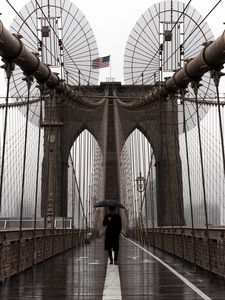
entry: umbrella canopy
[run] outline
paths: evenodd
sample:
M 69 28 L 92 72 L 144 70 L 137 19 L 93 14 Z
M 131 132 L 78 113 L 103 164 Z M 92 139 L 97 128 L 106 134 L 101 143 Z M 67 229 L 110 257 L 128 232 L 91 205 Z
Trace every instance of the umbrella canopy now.
M 113 207 L 117 208 L 116 207 L 124 209 L 126 208 L 117 200 L 115 199 L 107 199 L 96 203 L 94 206 L 95 207 Z

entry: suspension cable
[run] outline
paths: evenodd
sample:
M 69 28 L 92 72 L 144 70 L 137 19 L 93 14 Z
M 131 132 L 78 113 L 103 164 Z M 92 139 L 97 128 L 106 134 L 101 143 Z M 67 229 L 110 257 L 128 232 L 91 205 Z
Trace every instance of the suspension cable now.
M 185 138 L 185 147 L 186 153 L 188 180 L 189 199 L 190 204 L 191 222 L 192 229 L 193 245 L 194 258 L 195 270 L 196 270 L 197 263 L 196 248 L 196 244 L 195 235 L 196 237 L 194 224 L 193 209 L 192 188 L 191 185 L 190 166 L 189 157 L 188 138 L 187 133 L 186 118 L 186 114 L 185 103 L 186 102 L 182 101 L 183 111 L 183 123 Z M 183 100 L 185 96 L 185 90 L 182 90 L 181 93 L 181 99 Z
M 76 174 L 75 169 L 76 171 L 74 163 L 73 158 L 70 153 L 71 164 L 72 162 L 72 168 L 75 179 L 75 183 L 77 188 L 79 192 L 79 203 L 80 205 L 78 206 L 81 207 L 83 215 L 83 223 L 84 221 L 86 225 L 87 223 L 87 215 L 86 217 L 84 206 L 81 198 L 80 191 L 81 193 L 80 185 L 78 185 Z M 80 214 L 80 208 L 79 209 L 79 214 L 78 219 L 79 217 L 78 224 L 80 224 L 81 215 Z M 81 178 L 81 176 L 78 177 Z M 80 233 L 81 235 L 81 232 Z
M 59 40 L 59 38 L 57 34 L 49 21 L 48 17 L 47 17 L 42 8 L 38 2 L 39 1 L 35 0 L 36 3 L 39 8 L 44 16 L 49 25 L 52 29 L 54 33 L 58 40 Z M 75 67 L 79 70 L 79 69 L 76 63 L 69 53 L 65 47 L 65 50 L 67 54 L 73 63 Z M 89 83 L 86 79 L 82 73 L 81 74 L 82 76 L 84 81 L 88 83 L 89 85 Z
M 225 157 L 224 142 L 223 133 L 222 120 L 221 113 L 220 102 L 219 91 L 219 87 L 220 77 L 223 75 L 220 70 L 212 70 L 211 73 L 211 77 L 213 78 L 216 89 L 217 104 L 218 110 L 219 122 L 220 134 L 221 146 L 222 156 L 223 162 L 224 174 L 225 176 Z
M 20 214 L 19 233 L 19 238 L 18 253 L 18 257 L 17 268 L 18 274 L 20 271 L 20 261 L 21 253 L 22 233 L 22 229 L 23 215 L 24 201 L 25 181 L 26 168 L 27 150 L 28 128 L 29 116 L 29 97 L 31 84 L 33 79 L 32 76 L 26 75 L 25 79 L 27 83 L 28 93 L 28 97 L 26 113 L 25 135 L 24 140 L 24 148 L 22 176 L 22 180 L 21 195 L 20 210 Z
M 199 109 L 198 104 L 196 99 L 196 104 L 197 121 L 198 133 L 199 147 L 201 166 L 202 181 L 203 195 L 204 206 L 205 218 L 206 234 L 207 238 L 208 252 L 208 258 L 209 268 L 210 280 L 212 276 L 212 268 L 211 257 L 210 240 L 209 233 L 208 218 L 207 203 L 206 196 L 205 181 L 204 168 L 203 161 L 202 146 L 201 137 L 200 122 Z M 199 87 L 199 82 L 192 82 L 192 85 L 194 93 L 197 100 L 198 89 Z
M 183 46 L 192 35 L 199 27 L 206 19 L 214 10 L 219 4 L 222 0 L 219 0 L 215 6 L 214 4 L 214 6 L 207 14 L 202 20 L 201 22 L 196 25 L 196 26 L 188 36 L 183 42 Z M 169 59 L 168 57 L 167 59 L 162 66 L 164 66 L 164 65 L 168 60 L 172 58 L 172 56 L 180 49 L 180 45 L 178 48 L 174 50 L 174 52 L 170 55 Z
M 35 260 L 36 240 L 37 219 L 37 209 L 38 199 L 39 181 L 39 176 L 40 160 L 41 142 L 41 133 L 42 115 L 42 105 L 43 91 L 43 87 L 44 86 L 40 85 L 40 95 L 41 99 L 40 106 L 39 128 L 38 135 L 38 150 L 37 157 L 36 182 L 35 187 L 36 185 L 35 194 L 34 215 L 34 220 L 33 239 L 33 248 L 32 263 L 34 266 Z
M 172 31 L 175 27 L 182 16 L 185 12 L 186 10 L 189 6 L 192 0 L 188 0 L 190 1 L 187 3 L 179 17 L 173 26 L 171 30 Z M 157 49 L 157 50 L 153 56 L 150 61 L 147 65 L 142 71 L 141 73 L 142 75 L 151 64 L 154 59 L 159 52 L 159 49 Z M 139 76 L 133 84 L 137 83 L 137 82 L 140 78 L 141 75 L 139 75 Z M 173 55 L 177 52 L 175 52 L 171 55 Z M 165 42 L 164 40 L 163 44 L 163 46 Z M 176 50 L 177 51 L 179 48 Z
M 4 170 L 5 156 L 6 138 L 7 129 L 8 115 L 9 94 L 10 82 L 11 76 L 14 69 L 14 64 L 13 64 L 10 62 L 5 62 L 5 65 L 2 67 L 5 69 L 7 77 L 7 88 L 6 97 L 5 102 L 6 100 L 5 117 L 4 122 L 3 141 L 3 146 L 1 164 L 1 170 L 0 189 L 0 210 L 1 212 L 2 204 L 2 200 L 3 182 Z
M 13 10 L 16 14 L 22 21 L 37 39 L 40 44 L 41 42 L 41 41 L 36 34 L 27 23 L 26 20 L 23 19 L 21 15 L 14 7 L 10 2 L 9 0 L 5 0 Z M 49 51 L 45 45 L 44 46 L 47 51 L 48 51 L 51 56 L 52 56 L 56 59 L 57 58 L 53 56 L 52 52 Z

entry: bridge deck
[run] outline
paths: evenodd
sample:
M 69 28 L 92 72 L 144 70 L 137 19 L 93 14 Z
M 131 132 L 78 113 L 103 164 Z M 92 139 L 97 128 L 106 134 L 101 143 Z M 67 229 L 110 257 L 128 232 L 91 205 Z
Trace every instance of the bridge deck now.
M 41 299 L 46 300 L 66 300 L 78 299 L 89 300 L 98 300 L 103 299 L 103 292 L 106 272 L 111 272 L 118 271 L 117 265 L 107 269 L 107 259 L 106 254 L 103 248 L 103 239 L 98 239 L 90 244 L 73 250 L 68 251 L 34 267 L 0 285 L 0 299 L 15 300 Z M 195 272 L 193 267 L 187 265 L 183 266 L 182 262 L 178 259 L 174 260 L 168 256 L 164 257 L 168 265 L 165 265 L 154 257 L 151 249 L 146 250 L 125 239 L 121 239 L 121 243 L 119 265 L 121 292 L 123 300 L 168 299 L 178 300 L 185 299 L 224 299 L 225 291 L 225 283 L 217 279 L 209 281 L 208 275 L 201 271 Z M 104 296 L 104 299 L 121 299 L 114 285 L 111 289 L 107 288 L 111 295 Z M 157 257 L 163 257 L 162 252 L 156 252 Z

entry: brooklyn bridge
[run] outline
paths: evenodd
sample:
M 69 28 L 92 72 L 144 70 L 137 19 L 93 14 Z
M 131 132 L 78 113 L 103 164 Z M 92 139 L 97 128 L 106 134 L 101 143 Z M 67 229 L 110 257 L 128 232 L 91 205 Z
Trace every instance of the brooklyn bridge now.
M 68 0 L 31 0 L 18 12 L 14 10 L 15 16 L 10 28 L 6 28 L 2 17 L 0 24 L 0 54 L 2 61 L 1 71 L 6 79 L 1 88 L 0 113 L 0 299 L 82 299 L 86 300 L 203 299 L 225 299 L 225 162 L 224 137 L 225 121 L 223 71 L 225 60 L 225 32 L 215 38 L 207 22 L 207 17 L 202 16 L 192 5 L 191 0 L 184 3 L 176 0 L 156 2 L 141 15 L 129 35 L 124 54 L 124 84 L 111 76 L 99 82 L 99 73 L 102 68 L 110 68 L 111 56 L 100 56 L 92 28 L 84 15 L 76 5 Z M 112 201 L 123 223 L 119 239 L 119 259 L 111 264 L 104 248 L 105 228 L 102 221 L 109 211 L 108 201 Z M 221 1 L 209 8 L 211 14 Z

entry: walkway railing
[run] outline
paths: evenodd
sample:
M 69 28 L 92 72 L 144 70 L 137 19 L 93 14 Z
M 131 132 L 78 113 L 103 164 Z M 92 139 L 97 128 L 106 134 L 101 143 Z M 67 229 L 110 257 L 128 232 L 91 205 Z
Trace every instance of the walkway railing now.
M 22 235 L 18 229 L 4 230 L 0 230 L 0 282 L 2 282 L 13 275 L 18 273 L 60 253 L 88 242 L 93 235 L 89 231 L 81 229 L 82 230 L 76 229 L 43 229 L 45 228 L 35 230 L 35 236 L 33 229 L 22 229 Z
M 18 219 L 13 219 L 10 218 L 6 219 L 0 219 L 0 230 L 16 230 L 20 228 L 20 220 Z M 34 227 L 34 226 L 38 229 L 44 229 L 45 227 L 45 222 L 43 218 L 35 221 L 34 220 L 26 219 L 28 220 L 24 219 L 22 221 L 22 228 L 25 229 L 31 229 L 31 231 Z M 55 218 L 54 223 L 54 228 L 57 229 L 72 229 L 73 223 L 71 222 L 73 222 L 72 218 Z
M 209 245 L 208 242 L 208 237 L 206 232 L 206 228 L 196 226 L 194 234 L 191 227 L 165 227 L 150 228 L 146 230 L 129 229 L 128 234 L 129 237 L 138 241 L 145 245 L 149 245 L 155 248 L 160 249 L 165 252 L 181 258 L 185 261 L 192 263 L 199 267 L 208 271 L 211 278 L 212 273 L 220 277 L 225 278 L 225 260 L 224 256 L 225 250 L 225 226 L 210 226 L 209 231 Z M 210 261 L 209 263 L 208 251 L 208 247 L 210 247 Z

